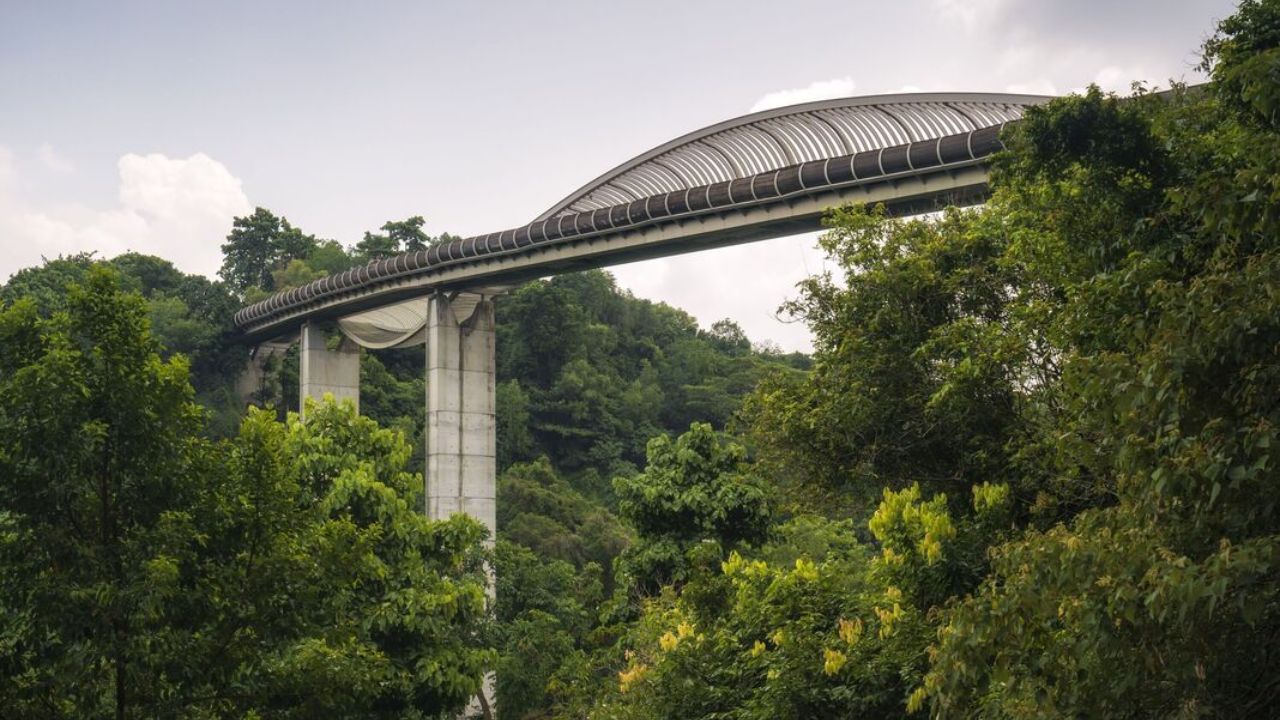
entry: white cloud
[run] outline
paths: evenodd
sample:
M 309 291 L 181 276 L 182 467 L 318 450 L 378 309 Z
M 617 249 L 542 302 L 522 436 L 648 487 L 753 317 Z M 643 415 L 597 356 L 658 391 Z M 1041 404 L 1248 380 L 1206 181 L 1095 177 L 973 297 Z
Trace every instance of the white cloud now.
M 96 250 L 99 257 L 110 257 L 130 250 L 164 257 L 186 272 L 214 275 L 221 263 L 220 247 L 234 216 L 247 214 L 252 208 L 240 182 L 224 165 L 201 152 L 186 158 L 171 158 L 161 154 L 125 154 L 118 162 L 118 206 L 102 209 L 89 208 L 75 203 L 38 205 L 23 198 L 16 190 L 17 176 L 12 152 L 0 146 L 0 279 L 24 267 L 41 263 L 41 258 Z M 44 163 L 44 152 L 37 153 Z
M 851 77 L 847 77 L 816 81 L 805 87 L 782 90 L 769 93 L 763 96 L 751 107 L 750 112 L 754 112 L 801 103 L 852 96 L 857 85 Z
M 58 153 L 48 142 L 41 144 L 37 151 L 38 158 L 43 166 L 48 170 L 57 174 L 68 174 L 75 171 L 75 167 L 69 160 Z

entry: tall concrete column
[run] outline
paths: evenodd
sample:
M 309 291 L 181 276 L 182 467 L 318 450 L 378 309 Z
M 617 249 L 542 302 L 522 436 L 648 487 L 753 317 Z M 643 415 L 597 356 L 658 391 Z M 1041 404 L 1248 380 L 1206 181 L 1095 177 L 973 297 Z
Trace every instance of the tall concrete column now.
M 235 390 L 241 409 L 251 405 L 260 406 L 276 392 L 268 383 L 272 379 L 271 372 L 285 355 L 292 344 L 292 340 L 264 342 L 253 347 L 245 367 L 237 379 Z
M 302 326 L 299 353 L 299 369 L 300 387 L 299 404 L 305 416 L 305 401 L 309 398 L 320 400 L 328 392 L 337 400 L 350 399 L 359 410 L 359 346 L 344 336 L 336 349 L 328 349 L 328 335 L 323 328 L 314 323 L 308 322 Z
M 456 512 L 463 512 L 482 522 L 488 528 L 491 544 L 496 533 L 496 514 L 495 325 L 492 299 L 477 293 L 436 293 L 429 300 L 426 334 L 427 357 L 426 468 L 426 501 L 428 518 L 445 519 Z
M 460 511 L 483 523 L 488 530 L 490 546 L 496 536 L 496 400 L 495 322 L 493 301 L 483 294 L 464 293 L 437 293 L 429 298 L 426 325 L 426 509 L 429 519 L 443 520 Z M 495 677 L 489 674 L 478 696 L 471 701 L 461 717 L 481 716 L 492 719 L 496 714 L 487 699 L 494 697 Z M 487 592 L 493 600 L 494 582 L 491 568 Z

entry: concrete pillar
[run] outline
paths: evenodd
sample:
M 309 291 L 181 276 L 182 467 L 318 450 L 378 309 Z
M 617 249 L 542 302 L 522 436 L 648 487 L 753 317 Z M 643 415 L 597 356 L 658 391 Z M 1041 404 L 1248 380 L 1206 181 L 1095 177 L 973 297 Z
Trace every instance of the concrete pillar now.
M 359 410 L 359 346 L 344 336 L 336 349 L 331 350 L 328 346 L 329 333 L 317 324 L 309 322 L 302 326 L 299 353 L 299 370 L 300 386 L 299 405 L 305 416 L 305 402 L 308 397 L 319 400 L 328 392 L 337 400 L 351 399 Z
M 426 501 L 428 518 L 445 519 L 457 512 L 465 512 L 488 527 L 491 544 L 496 533 L 495 321 L 492 299 L 477 293 L 436 293 L 429 300 L 426 334 L 427 357 L 426 468 Z
M 495 321 L 492 299 L 477 293 L 438 293 L 430 297 L 426 325 L 426 509 L 428 517 L 439 521 L 461 511 L 486 525 L 490 547 L 496 536 L 496 401 Z M 461 717 L 494 717 L 496 713 L 487 699 L 494 697 L 495 677 L 488 675 L 478 697 L 473 699 Z M 493 601 L 494 579 L 490 568 L 488 591 Z
M 253 347 L 246 365 L 237 380 L 235 391 L 242 410 L 249 406 L 260 406 L 274 395 L 274 389 L 268 386 L 270 379 L 270 371 L 283 358 L 291 344 L 291 340 L 284 342 L 266 342 Z

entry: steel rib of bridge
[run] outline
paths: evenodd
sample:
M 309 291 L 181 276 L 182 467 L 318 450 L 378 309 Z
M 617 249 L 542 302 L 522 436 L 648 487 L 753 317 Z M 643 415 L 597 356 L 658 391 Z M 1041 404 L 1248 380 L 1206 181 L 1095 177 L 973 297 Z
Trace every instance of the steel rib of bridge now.
M 585 212 L 627 203 L 650 196 L 757 175 L 791 165 L 931 139 L 997 125 L 1016 119 L 1024 106 L 1044 100 L 1036 96 L 994 94 L 920 93 L 839 99 L 773 109 L 726 121 L 667 142 L 597 177 L 537 217 L 537 221 L 564 214 Z
M 895 104 L 894 112 L 902 116 L 880 127 L 865 123 L 859 136 L 852 118 L 843 134 L 831 129 L 841 122 L 827 102 L 807 104 L 805 112 L 763 113 L 733 121 L 737 126 L 768 127 L 768 138 L 791 137 L 795 147 L 779 146 L 773 161 L 847 149 L 869 142 L 952 129 L 967 121 L 973 130 L 799 162 L 748 175 L 690 186 L 591 209 L 586 204 L 613 198 L 611 184 L 638 171 L 669 174 L 665 182 L 681 176 L 667 169 L 676 150 L 698 154 L 695 143 L 726 133 L 725 123 L 653 150 L 597 179 L 595 184 L 572 195 L 532 223 L 518 228 L 459 240 L 359 267 L 268 298 L 237 313 L 236 324 L 249 338 L 267 338 L 303 318 L 337 317 L 435 289 L 489 283 L 508 283 L 552 273 L 783 235 L 816 228 L 824 206 L 849 200 L 878 201 L 903 211 L 927 210 L 942 202 L 973 202 L 985 193 L 985 159 L 1000 149 L 999 132 L 1007 118 L 1016 120 L 1018 103 L 1042 102 L 1044 97 L 984 96 L 947 96 L 946 107 L 955 114 L 911 115 L 896 105 L 913 106 L 921 102 Z M 855 108 L 889 114 L 885 107 L 854 98 Z M 634 194 L 662 188 L 655 173 L 645 185 L 635 185 Z M 688 176 L 688 180 L 722 177 L 731 166 L 721 166 L 716 176 L 704 165 L 705 174 Z M 755 155 L 755 166 L 740 160 L 733 167 L 761 168 L 762 155 Z M 963 98 L 994 98 L 1008 102 L 966 102 Z M 636 241 L 636 234 L 652 236 L 652 242 Z

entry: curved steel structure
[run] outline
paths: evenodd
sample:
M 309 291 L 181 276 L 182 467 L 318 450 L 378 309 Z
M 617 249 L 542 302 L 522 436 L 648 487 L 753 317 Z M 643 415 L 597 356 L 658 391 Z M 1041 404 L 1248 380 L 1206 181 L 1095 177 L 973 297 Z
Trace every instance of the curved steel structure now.
M 1005 123 L 1018 119 L 1025 107 L 1049 100 L 1041 96 L 990 94 L 913 94 L 822 101 L 757 113 L 709 127 L 657 147 L 601 176 L 522 227 L 459 240 L 358 267 L 273 296 L 237 312 L 236 325 L 251 339 L 269 338 L 306 319 L 342 317 L 437 290 L 518 281 L 549 274 L 815 230 L 826 207 L 847 201 L 883 202 L 896 212 L 918 212 L 949 204 L 975 202 L 986 194 L 986 159 L 1000 149 L 999 132 Z
M 1046 100 L 1037 96 L 993 94 L 921 93 L 873 96 L 819 101 L 764 111 L 733 119 L 684 135 L 632 159 L 593 180 L 539 216 L 538 221 L 563 214 L 587 212 L 681 190 L 749 177 L 793 165 L 959 134 L 1016 120 L 1026 105 Z

